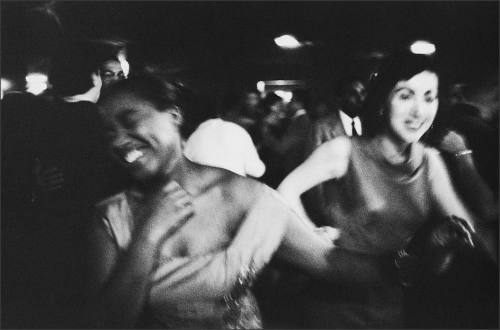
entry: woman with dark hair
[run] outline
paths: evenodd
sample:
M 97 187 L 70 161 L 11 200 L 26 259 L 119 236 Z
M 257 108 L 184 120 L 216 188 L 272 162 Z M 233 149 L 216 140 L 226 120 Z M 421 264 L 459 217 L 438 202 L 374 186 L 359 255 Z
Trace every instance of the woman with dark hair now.
M 432 57 L 407 53 L 396 53 L 385 59 L 370 83 L 361 115 L 364 133 L 362 137 L 339 137 L 323 144 L 302 164 L 281 183 L 278 190 L 299 214 L 307 216 L 299 199 L 302 193 L 323 182 L 326 205 L 322 212 L 327 225 L 340 229 L 340 236 L 336 243 L 340 249 L 354 252 L 375 260 L 383 255 L 392 254 L 403 248 L 416 230 L 428 220 L 453 215 L 466 220 L 458 226 L 467 237 L 468 227 L 472 227 L 477 218 L 464 205 L 455 191 L 444 163 L 437 150 L 418 142 L 431 126 L 438 110 L 439 100 L 439 72 Z M 320 291 L 325 291 L 324 287 L 319 288 L 307 304 L 306 323 L 309 327 L 338 328 L 399 328 L 403 327 L 402 310 L 402 288 L 395 282 L 383 280 L 368 287 L 335 285 L 327 298 Z M 466 150 L 457 153 L 458 157 Z
M 258 328 L 262 326 L 259 309 L 249 288 L 254 280 L 276 251 L 280 257 L 318 277 L 343 278 L 367 282 L 363 268 L 370 265 L 356 264 L 352 270 L 346 272 L 336 267 L 336 251 L 326 230 L 311 228 L 301 221 L 274 190 L 259 182 L 224 169 L 197 164 L 188 160 L 183 154 L 183 140 L 181 135 L 182 111 L 178 106 L 176 89 L 158 77 L 143 75 L 124 80 L 113 86 L 99 104 L 109 152 L 134 178 L 131 187 L 99 203 L 91 233 L 90 287 L 89 292 L 98 328 L 162 327 L 187 328 Z

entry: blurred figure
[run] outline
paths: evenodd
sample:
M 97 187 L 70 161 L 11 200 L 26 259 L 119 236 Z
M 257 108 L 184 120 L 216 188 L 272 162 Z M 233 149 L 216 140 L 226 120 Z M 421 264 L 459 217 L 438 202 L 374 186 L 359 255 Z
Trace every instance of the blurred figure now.
M 290 123 L 290 119 L 287 114 L 287 107 L 282 98 L 275 93 L 270 91 L 266 96 L 261 102 L 261 106 L 265 114 L 264 118 L 261 124 L 261 131 L 263 136 L 266 134 L 270 134 L 277 139 L 281 139 L 285 133 Z M 269 147 L 265 143 L 266 141 L 262 142 L 261 149 Z
M 285 105 L 282 98 L 273 92 L 269 92 L 262 101 L 261 105 L 266 115 L 263 120 L 261 128 L 263 139 L 261 144 L 258 150 L 260 157 L 266 165 L 266 171 L 261 179 L 261 181 L 273 187 L 277 187 L 279 178 L 282 176 L 282 171 L 281 156 L 267 144 L 268 140 L 264 137 L 268 134 L 277 139 L 281 139 L 285 133 L 289 123 L 289 117 L 287 119 Z
M 2 168 L 1 173 L 1 233 L 2 255 L 1 292 L 2 308 L 1 315 L 3 328 L 32 328 L 51 327 L 46 318 L 51 309 L 47 305 L 47 285 L 46 280 L 41 274 L 41 269 L 45 266 L 46 260 L 40 252 L 46 248 L 46 242 L 42 238 L 45 229 L 45 223 L 38 218 L 38 204 L 35 197 L 36 191 L 35 177 L 33 171 L 36 162 L 37 150 L 37 125 L 50 109 L 50 105 L 42 98 L 26 92 L 7 92 L 1 102 L 1 130 L 2 134 L 1 149 Z
M 463 95 L 463 99 L 461 102 L 451 103 L 441 114 L 437 116 L 434 128 L 427 138 L 430 143 L 436 145 L 450 129 L 455 131 L 463 137 L 471 150 L 473 151 L 470 156 L 474 159 L 478 171 L 483 179 L 489 186 L 496 196 L 498 196 L 499 184 L 499 142 L 498 117 L 500 106 L 498 99 L 499 95 L 498 72 L 493 72 L 485 75 L 477 81 L 473 81 L 462 87 Z
M 262 176 L 266 169 L 264 164 L 260 159 L 256 149 L 248 132 L 238 125 L 230 122 L 226 122 L 221 119 L 211 119 L 202 123 L 190 136 L 186 142 L 184 148 L 184 155 L 189 159 L 195 163 L 227 169 L 242 176 L 249 176 L 254 178 L 258 178 Z
M 459 103 L 463 103 L 465 100 L 464 94 L 463 92 L 465 84 L 461 83 L 454 83 L 449 86 L 449 87 L 447 95 L 447 101 L 449 105 L 453 105 Z
M 311 132 L 309 133 L 307 149 L 307 156 L 321 144 L 338 136 L 358 136 L 362 134 L 361 122 L 359 117 L 359 113 L 366 95 L 366 90 L 362 80 L 356 77 L 348 76 L 342 78 L 338 83 L 335 90 L 338 97 L 339 108 L 332 109 L 328 116 L 319 118 L 311 124 Z
M 84 290 L 86 242 L 87 231 L 95 203 L 112 191 L 110 173 L 116 173 L 110 160 L 107 156 L 103 143 L 96 103 L 100 96 L 102 81 L 99 73 L 100 59 L 97 50 L 89 43 L 79 40 L 67 40 L 62 43 L 60 48 L 53 58 L 49 80 L 53 87 L 56 98 L 49 113 L 41 124 L 43 128 L 37 146 L 37 156 L 40 162 L 37 167 L 40 184 L 41 190 L 37 197 L 41 204 L 40 219 L 45 225 L 44 232 L 39 234 L 46 240 L 46 245 L 40 253 L 46 262 L 41 272 L 46 277 L 48 291 L 46 304 L 50 307 L 51 313 L 47 313 L 49 327 L 84 327 Z
M 105 94 L 110 86 L 114 85 L 113 84 L 126 78 L 120 62 L 117 57 L 113 56 L 109 56 L 104 59 L 100 66 L 100 74 L 102 82 L 102 87 L 101 94 Z
M 293 95 L 291 100 L 286 107 L 286 121 L 287 119 L 286 129 L 280 137 L 272 133 L 270 126 L 263 126 L 263 143 L 270 152 L 274 154 L 273 160 L 268 160 L 266 166 L 270 167 L 269 162 L 274 162 L 278 168 L 274 171 L 270 172 L 263 178 L 264 182 L 273 188 L 276 188 L 284 177 L 299 165 L 304 159 L 305 148 L 307 133 L 309 129 L 310 119 L 308 114 L 312 101 L 312 97 L 310 91 L 306 89 L 297 89 L 293 91 Z
M 307 160 L 288 176 L 277 189 L 300 216 L 305 213 L 300 197 L 306 191 L 323 182 L 326 205 L 322 210 L 325 223 L 340 230 L 340 238 L 335 242 L 340 250 L 352 251 L 376 262 L 382 270 L 392 271 L 395 260 L 385 256 L 395 256 L 399 250 L 404 248 L 411 237 L 421 225 L 438 217 L 455 216 L 465 220 L 473 228 L 478 218 L 470 211 L 456 192 L 444 162 L 435 149 L 426 147 L 420 140 L 433 123 L 439 104 L 439 71 L 431 57 L 404 52 L 386 57 L 379 68 L 378 74 L 372 81 L 360 116 L 363 121 L 363 136 L 350 138 L 341 136 L 326 142 L 316 149 Z M 406 325 L 403 316 L 403 291 L 402 286 L 386 277 L 367 286 L 326 285 L 318 284 L 307 293 L 304 325 L 315 328 L 401 328 Z M 453 227 L 468 238 L 466 226 Z M 338 267 L 345 267 L 339 262 Z
M 466 88 L 464 92 L 466 103 L 470 104 L 476 107 L 480 110 L 480 117 L 488 124 L 498 130 L 499 124 L 499 113 L 500 109 L 499 98 L 499 82 L 498 69 L 496 70 L 492 70 L 487 72 L 476 81 Z
M 330 101 L 323 99 L 318 99 L 313 107 L 310 113 L 311 120 L 314 121 L 320 118 L 325 117 L 332 113 L 334 106 Z
M 360 270 L 353 265 L 352 271 L 338 273 L 335 260 L 343 255 L 333 247 L 330 236 L 322 234 L 305 225 L 274 190 L 257 181 L 220 168 L 196 164 L 183 156 L 183 139 L 180 128 L 184 120 L 182 110 L 177 104 L 177 94 L 174 88 L 158 77 L 145 75 L 130 78 L 115 85 L 107 96 L 99 102 L 109 152 L 134 178 L 133 185 L 100 203 L 96 212 L 91 237 L 89 296 L 94 298 L 93 310 L 98 328 L 234 328 L 253 329 L 262 327 L 260 309 L 255 300 L 252 286 L 258 275 L 274 254 L 314 275 L 328 280 L 341 278 L 346 281 L 366 281 L 366 269 Z M 355 257 L 344 257 L 349 264 Z
M 249 133 L 252 138 L 253 142 L 256 146 L 260 146 L 261 139 L 260 126 L 264 115 L 263 111 L 260 107 L 260 94 L 257 90 L 249 89 L 242 92 L 235 106 L 220 114 L 221 119 L 235 123 L 243 127 Z
M 270 91 L 266 96 L 261 102 L 261 106 L 265 114 L 265 116 L 263 120 L 261 129 L 268 132 L 277 138 L 281 138 L 285 132 L 287 128 L 289 123 L 289 119 L 286 112 L 286 106 L 282 98 L 275 93 Z
M 498 72 L 491 73 L 482 75 L 478 81 L 472 81 L 462 87 L 463 97 L 462 101 L 450 104 L 436 119 L 436 123 L 427 138 L 428 143 L 443 151 L 444 158 L 452 171 L 453 177 L 459 192 L 475 211 L 486 223 L 479 224 L 477 229 L 479 237 L 483 240 L 493 260 L 498 263 L 498 244 L 499 240 L 498 225 L 499 167 L 499 143 L 498 118 L 499 105 L 498 100 Z M 456 158 L 457 150 L 469 150 L 465 153 Z
M 226 91 L 221 95 L 219 96 L 217 106 L 217 116 L 221 118 L 225 117 L 228 112 L 233 109 L 238 105 L 239 100 L 239 96 L 237 92 L 235 91 Z
M 340 79 L 336 86 L 335 91 L 338 96 L 338 101 L 339 107 L 330 109 L 330 113 L 326 116 L 321 117 L 311 123 L 311 128 L 308 133 L 305 151 L 305 157 L 309 156 L 318 147 L 325 142 L 340 136 L 358 136 L 362 135 L 362 126 L 359 114 L 366 96 L 366 89 L 361 79 L 355 76 L 345 76 Z M 305 193 L 302 197 L 305 208 L 312 220 L 316 223 L 320 223 L 320 212 L 325 206 L 325 202 L 323 194 L 323 184 L 320 184 Z
M 463 235 L 464 231 L 459 231 L 458 236 L 455 228 L 468 227 L 466 221 L 454 216 L 428 221 L 416 231 L 404 249 L 399 251 L 395 261 L 401 282 L 404 287 L 404 308 L 405 328 L 414 329 L 480 329 L 497 328 L 499 324 L 499 302 L 498 298 L 499 286 L 499 270 L 497 261 L 490 259 L 481 238 L 469 228 L 467 236 Z
M 471 147 L 474 152 L 474 157 L 480 173 L 498 197 L 499 181 L 499 115 L 500 108 L 499 97 L 499 84 L 498 71 L 490 73 L 482 80 L 470 86 L 465 89 L 465 102 L 458 104 L 454 108 L 450 109 L 451 121 L 451 126 L 463 134 L 464 134 Z M 460 106 L 466 106 L 468 105 L 473 106 L 479 110 L 478 116 L 470 115 L 462 116 L 458 115 Z M 452 115 L 457 112 L 457 116 Z M 481 120 L 479 123 L 477 119 Z

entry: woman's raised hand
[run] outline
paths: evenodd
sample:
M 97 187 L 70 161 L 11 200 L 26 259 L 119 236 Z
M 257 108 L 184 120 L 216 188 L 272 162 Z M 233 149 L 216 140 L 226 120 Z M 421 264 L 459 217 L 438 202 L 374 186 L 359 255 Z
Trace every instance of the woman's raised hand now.
M 443 151 L 447 152 L 451 154 L 456 154 L 460 152 L 468 149 L 467 144 L 465 138 L 457 132 L 449 129 L 439 142 L 438 148 Z
M 147 217 L 144 227 L 148 240 L 154 243 L 161 243 L 163 240 L 172 235 L 181 227 L 194 215 L 193 197 L 176 182 L 171 180 L 160 192 L 149 198 L 146 208 L 142 214 Z

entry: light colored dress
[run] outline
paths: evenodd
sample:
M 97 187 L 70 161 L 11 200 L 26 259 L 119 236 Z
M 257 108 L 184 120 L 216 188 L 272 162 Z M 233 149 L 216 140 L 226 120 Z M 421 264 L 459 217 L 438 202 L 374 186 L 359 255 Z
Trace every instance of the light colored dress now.
M 250 289 L 253 281 L 258 273 L 269 261 L 281 242 L 286 226 L 286 216 L 276 215 L 271 222 L 268 215 L 264 217 L 266 200 L 279 197 L 276 192 L 262 184 L 259 197 L 240 225 L 234 237 L 230 242 L 224 243 L 214 251 L 206 254 L 187 257 L 170 257 L 169 252 L 163 251 L 157 267 L 152 276 L 152 286 L 143 319 L 143 326 L 151 328 L 262 328 L 261 316 L 255 299 Z M 105 227 L 107 232 L 115 243 L 120 253 L 125 253 L 134 236 L 133 200 L 137 193 L 131 189 L 112 197 L 99 204 L 96 219 Z M 283 202 L 283 208 L 287 207 Z M 290 214 L 289 211 L 282 214 Z
M 409 160 L 401 165 L 392 165 L 384 158 L 381 148 L 376 139 L 359 138 L 351 138 L 352 146 L 347 174 L 338 180 L 330 180 L 324 183 L 324 198 L 327 206 L 322 210 L 324 218 L 329 222 L 323 224 L 340 229 L 340 238 L 335 242 L 340 248 L 369 255 L 378 256 L 395 252 L 405 247 L 415 230 L 434 215 L 448 212 L 461 216 L 460 202 L 456 197 L 443 161 L 437 150 L 427 147 L 420 143 L 412 143 Z M 402 289 L 395 283 L 382 283 L 361 291 L 356 287 L 332 287 L 328 294 L 324 294 L 324 287 L 312 288 L 310 300 L 306 304 L 306 324 L 311 327 L 334 328 L 402 328 Z

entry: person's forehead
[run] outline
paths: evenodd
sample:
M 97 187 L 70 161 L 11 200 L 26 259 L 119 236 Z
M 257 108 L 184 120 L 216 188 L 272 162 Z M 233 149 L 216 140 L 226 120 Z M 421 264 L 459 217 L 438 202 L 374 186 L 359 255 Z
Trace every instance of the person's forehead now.
M 106 108 L 112 110 L 116 112 L 120 112 L 128 109 L 129 110 L 139 111 L 146 110 L 155 110 L 154 105 L 150 102 L 131 93 L 123 91 L 120 91 L 104 98 L 101 103 L 101 107 Z
M 103 70 L 116 71 L 114 72 L 122 71 L 121 65 L 120 62 L 111 60 L 104 63 L 103 63 L 102 68 Z
M 405 87 L 412 88 L 422 88 L 427 89 L 436 88 L 437 90 L 439 78 L 435 73 L 428 71 L 424 71 L 415 75 L 407 80 L 401 80 L 395 85 L 394 89 Z

